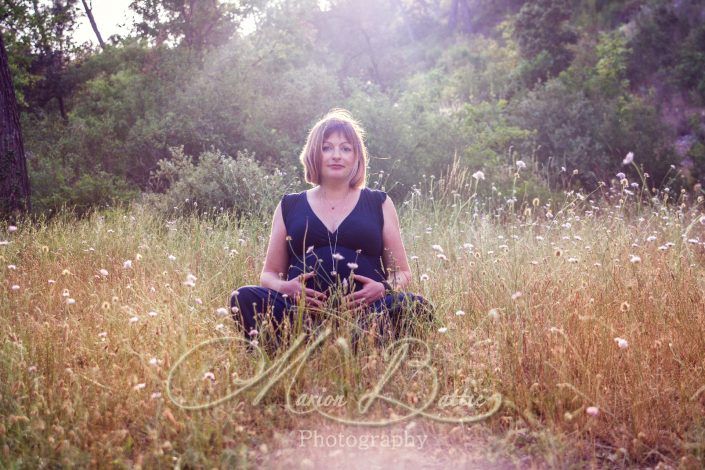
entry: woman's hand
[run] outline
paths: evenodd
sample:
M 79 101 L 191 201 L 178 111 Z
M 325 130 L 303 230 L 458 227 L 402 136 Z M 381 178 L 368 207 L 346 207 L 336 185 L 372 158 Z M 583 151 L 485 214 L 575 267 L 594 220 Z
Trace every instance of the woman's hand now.
M 304 286 L 306 281 L 315 275 L 315 272 L 311 272 L 302 274 L 290 280 L 282 281 L 277 290 L 281 293 L 287 295 L 296 304 L 303 293 L 306 304 L 310 304 L 317 307 L 322 307 L 324 302 L 327 298 L 326 294 Z
M 356 281 L 360 282 L 363 286 L 362 289 L 353 292 L 345 296 L 343 300 L 357 310 L 365 307 L 384 297 L 386 290 L 385 286 L 383 283 L 364 276 L 352 273 L 355 282 Z

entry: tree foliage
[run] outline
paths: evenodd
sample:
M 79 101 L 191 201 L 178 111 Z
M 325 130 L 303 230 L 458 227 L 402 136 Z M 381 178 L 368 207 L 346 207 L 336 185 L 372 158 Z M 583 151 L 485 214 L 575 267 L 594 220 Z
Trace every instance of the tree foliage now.
M 705 172 L 698 169 L 705 130 L 697 116 L 705 102 L 704 28 L 697 20 L 705 8 L 699 2 L 655 0 L 589 2 L 578 0 L 397 0 L 381 1 L 253 0 L 249 1 L 135 0 L 130 6 L 138 17 L 131 33 L 112 37 L 104 49 L 73 44 L 70 33 L 77 22 L 77 0 L 38 2 L 16 0 L 0 4 L 0 23 L 7 32 L 9 61 L 20 103 L 31 179 L 43 185 L 35 194 L 38 211 L 59 207 L 64 200 L 81 207 L 126 201 L 152 188 L 149 175 L 176 155 L 169 149 L 182 148 L 198 168 L 201 154 L 247 155 L 261 168 L 294 168 L 310 125 L 333 106 L 346 106 L 367 128 L 373 179 L 401 197 L 425 174 L 438 173 L 456 158 L 464 165 L 489 171 L 516 158 L 535 158 L 550 187 L 556 184 L 561 166 L 578 169 L 580 176 L 571 181 L 591 187 L 614 174 L 626 152 L 634 151 L 646 171 L 658 176 L 683 158 L 694 184 Z

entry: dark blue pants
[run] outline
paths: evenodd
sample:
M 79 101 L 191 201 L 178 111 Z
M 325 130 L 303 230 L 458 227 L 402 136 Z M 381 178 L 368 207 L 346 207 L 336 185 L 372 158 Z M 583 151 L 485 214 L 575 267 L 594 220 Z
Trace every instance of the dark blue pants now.
M 433 319 L 433 306 L 421 296 L 409 293 L 396 292 L 387 295 L 370 305 L 365 311 L 356 315 L 354 330 L 360 333 L 370 332 L 374 329 L 379 338 L 386 337 L 397 338 L 402 335 L 407 334 L 409 327 L 419 322 L 428 323 Z M 246 338 L 253 339 L 255 335 L 249 335 L 254 330 L 259 331 L 264 322 L 271 321 L 274 332 L 279 336 L 279 329 L 286 316 L 290 322 L 294 322 L 298 307 L 289 298 L 283 297 L 278 291 L 258 286 L 244 286 L 233 292 L 230 299 L 230 305 L 234 320 L 242 325 Z M 337 320 L 339 324 L 349 320 L 341 317 Z

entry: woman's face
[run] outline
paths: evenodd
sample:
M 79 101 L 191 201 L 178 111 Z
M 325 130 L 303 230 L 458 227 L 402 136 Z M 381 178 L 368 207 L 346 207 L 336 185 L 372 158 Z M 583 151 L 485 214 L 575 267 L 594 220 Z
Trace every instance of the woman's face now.
M 334 133 L 324 139 L 322 146 L 322 156 L 321 181 L 329 182 L 342 180 L 349 181 L 352 173 L 357 165 L 357 160 L 352 143 L 348 142 L 342 133 Z

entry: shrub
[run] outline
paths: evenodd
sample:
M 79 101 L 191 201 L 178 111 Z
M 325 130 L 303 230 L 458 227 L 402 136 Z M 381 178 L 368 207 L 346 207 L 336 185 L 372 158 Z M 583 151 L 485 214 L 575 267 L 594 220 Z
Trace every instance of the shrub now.
M 78 175 L 74 171 L 69 164 L 64 165 L 61 161 L 30 154 L 28 161 L 33 212 L 39 214 L 55 213 L 63 208 L 68 209 L 81 216 L 94 208 L 125 204 L 135 199 L 139 193 L 137 189 L 122 178 L 98 169 Z
M 145 195 L 145 202 L 166 214 L 207 213 L 215 211 L 233 210 L 236 214 L 250 216 L 264 213 L 269 214 L 275 207 L 282 195 L 292 190 L 292 185 L 287 183 L 287 172 L 276 168 L 271 171 L 260 166 L 248 152 L 238 152 L 236 159 L 223 154 L 216 150 L 202 152 L 196 164 L 190 156 L 185 154 L 182 147 L 170 148 L 171 159 L 163 159 L 158 162 L 158 168 L 150 177 L 155 192 Z

